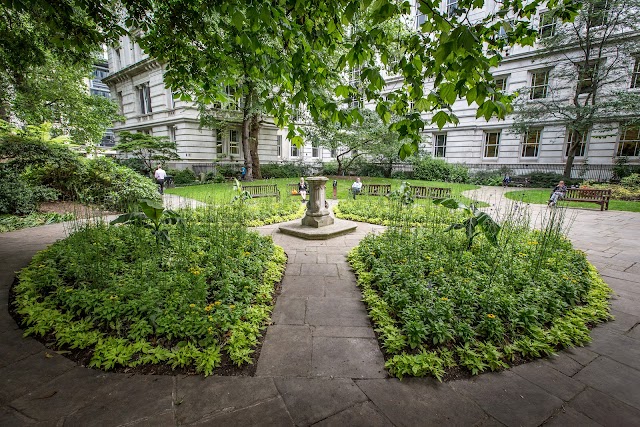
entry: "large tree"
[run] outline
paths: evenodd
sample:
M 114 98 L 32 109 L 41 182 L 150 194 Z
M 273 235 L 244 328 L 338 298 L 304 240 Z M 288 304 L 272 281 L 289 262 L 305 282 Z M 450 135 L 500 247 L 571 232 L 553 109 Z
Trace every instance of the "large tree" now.
M 603 134 L 616 130 L 619 122 L 638 120 L 640 116 L 640 95 L 628 90 L 631 79 L 631 74 L 640 41 L 640 0 L 586 0 L 575 21 L 563 24 L 556 23 L 556 18 L 549 14 L 541 18 L 540 41 L 543 47 L 536 59 L 539 66 L 551 68 L 548 75 L 549 83 L 543 95 L 538 88 L 532 88 L 521 96 L 514 104 L 515 119 L 514 128 L 522 134 L 538 123 L 560 124 L 566 127 L 568 138 L 564 176 L 569 179 L 576 155 L 592 131 L 596 130 Z
M 172 160 L 180 160 L 177 150 L 177 146 L 175 142 L 170 140 L 165 137 L 159 137 L 140 133 L 122 132 L 119 136 L 119 142 L 115 148 L 116 151 L 127 154 L 139 160 L 143 163 L 145 171 L 151 177 L 155 164 L 163 164 Z
M 415 13 L 408 0 L 280 0 L 276 2 L 264 0 L 233 0 L 221 2 L 210 0 L 130 0 L 100 2 L 87 0 L 53 0 L 72 12 L 79 9 L 101 26 L 108 37 L 122 30 L 115 23 L 123 22 L 140 31 L 144 48 L 155 57 L 167 60 L 166 78 L 171 88 L 188 94 L 199 85 L 201 75 L 216 76 L 226 64 L 225 60 L 208 61 L 206 53 L 229 42 L 229 35 L 236 32 L 234 39 L 243 52 L 255 52 L 270 59 L 255 66 L 267 64 L 267 70 L 257 70 L 265 76 L 273 90 L 265 100 L 266 111 L 275 117 L 279 125 L 287 125 L 292 109 L 304 105 L 313 119 L 324 118 L 347 125 L 362 118 L 357 109 L 341 109 L 340 104 L 317 89 L 330 82 L 337 96 L 346 99 L 353 95 L 349 86 L 332 83 L 344 71 L 355 68 L 360 69 L 365 97 L 377 104 L 376 112 L 388 124 L 393 114 L 402 118 L 390 126 L 411 141 L 400 153 L 404 156 L 417 150 L 425 118 L 441 127 L 457 119 L 450 109 L 458 97 L 478 105 L 478 115 L 488 119 L 493 116 L 504 117 L 509 99 L 503 96 L 492 96 L 495 88 L 490 69 L 499 63 L 504 47 L 517 43 L 532 43 L 534 39 L 531 18 L 542 1 L 509 0 L 496 3 L 493 11 L 480 19 L 475 19 L 478 10 L 485 7 L 486 0 L 458 0 L 454 7 L 443 9 L 440 0 L 418 0 L 417 7 L 420 14 L 420 32 L 403 35 L 386 26 L 389 21 L 413 21 Z M 403 77 L 404 86 L 385 99 L 379 95 L 384 83 L 378 60 Z M 571 0 L 549 0 L 544 3 L 562 19 L 570 19 L 580 4 Z M 215 85 L 200 92 L 201 102 L 213 102 L 223 91 L 222 87 Z M 390 41 L 396 41 L 402 46 L 402 58 L 390 65 Z M 324 54 L 331 54 L 344 51 L 336 67 L 328 66 Z M 12 3 L 50 8 L 48 0 L 26 0 Z M 295 127 L 290 127 L 290 139 L 299 144 L 302 139 Z M 433 90 L 427 93 L 424 89 L 425 79 L 435 82 Z M 114 5 L 119 5 L 123 8 L 114 14 Z M 282 49 L 273 49 L 274 40 Z

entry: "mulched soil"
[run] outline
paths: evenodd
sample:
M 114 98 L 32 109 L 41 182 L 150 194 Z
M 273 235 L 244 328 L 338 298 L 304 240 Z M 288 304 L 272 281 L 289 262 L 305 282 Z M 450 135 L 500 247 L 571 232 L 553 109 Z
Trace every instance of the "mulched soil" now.
M 71 213 L 75 214 L 77 218 L 82 218 L 115 214 L 118 212 L 116 212 L 100 209 L 94 206 L 85 205 L 77 202 L 69 201 L 56 201 L 52 202 L 45 202 L 39 205 L 38 211 L 44 213 L 55 213 L 62 214 Z

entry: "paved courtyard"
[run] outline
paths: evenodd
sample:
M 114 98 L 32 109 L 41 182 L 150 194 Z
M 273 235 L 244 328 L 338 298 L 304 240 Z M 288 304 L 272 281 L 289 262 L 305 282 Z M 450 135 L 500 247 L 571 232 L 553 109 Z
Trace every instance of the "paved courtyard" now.
M 0 426 L 43 425 L 85 426 L 264 425 L 348 425 L 352 426 L 419 425 L 510 426 L 571 425 L 640 426 L 640 214 L 594 209 L 569 209 L 565 214 L 571 225 L 569 236 L 577 248 L 582 249 L 616 293 L 611 303 L 616 320 L 594 329 L 591 345 L 564 351 L 551 357 L 501 372 L 484 374 L 472 379 L 440 383 L 432 379 L 406 379 L 402 381 L 389 377 L 352 272 L 344 256 L 366 233 L 382 231 L 381 227 L 359 223 L 356 233 L 324 241 L 307 241 L 278 233 L 276 225 L 259 228 L 262 233 L 272 235 L 276 243 L 284 247 L 289 259 L 282 286 L 266 336 L 254 377 L 146 376 L 108 373 L 80 367 L 30 338 L 25 339 L 7 311 L 8 291 L 17 270 L 27 265 L 34 253 L 66 235 L 66 224 L 58 224 L 0 234 Z M 503 198 L 502 188 L 481 188 L 472 195 L 493 204 L 489 209 L 498 215 L 511 208 L 526 212 L 533 224 L 541 224 L 550 210 L 545 207 L 512 205 Z M 186 203 L 165 195 L 173 207 Z

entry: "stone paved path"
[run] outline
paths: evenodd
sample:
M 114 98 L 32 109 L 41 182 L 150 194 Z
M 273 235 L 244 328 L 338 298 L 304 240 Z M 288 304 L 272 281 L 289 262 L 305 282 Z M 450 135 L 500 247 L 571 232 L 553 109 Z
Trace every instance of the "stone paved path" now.
M 268 329 L 255 377 L 146 376 L 106 373 L 83 368 L 48 350 L 33 339 L 24 339 L 7 310 L 8 290 L 16 271 L 26 265 L 35 252 L 65 235 L 65 225 L 58 224 L 0 234 L 0 320 L 0 426 L 43 425 L 165 426 L 182 425 L 367 425 L 493 425 L 534 426 L 539 425 L 640 426 L 640 214 L 579 209 L 569 211 L 573 224 L 569 234 L 577 248 L 582 248 L 617 294 L 611 303 L 617 319 L 593 330 L 593 342 L 587 347 L 564 351 L 555 356 L 498 373 L 441 384 L 432 379 L 396 379 L 388 378 L 345 255 L 365 233 L 380 228 L 359 223 L 357 233 L 323 242 L 309 242 L 276 233 L 276 225 L 260 228 L 286 249 L 289 262 L 271 325 Z M 500 188 L 482 188 L 474 196 L 491 202 L 494 214 L 508 209 Z M 530 206 L 532 222 L 542 221 L 548 210 Z

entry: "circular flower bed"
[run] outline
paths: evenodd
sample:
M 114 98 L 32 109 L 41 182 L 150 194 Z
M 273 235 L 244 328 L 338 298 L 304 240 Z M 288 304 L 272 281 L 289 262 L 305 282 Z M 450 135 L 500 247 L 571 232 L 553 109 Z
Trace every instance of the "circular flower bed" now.
M 270 315 L 275 285 L 281 278 L 286 260 L 283 250 L 273 244 L 272 240 L 249 231 L 232 217 L 220 217 L 214 222 L 184 221 L 166 228 L 170 244 L 158 239 L 159 232 L 135 225 L 86 227 L 35 256 L 31 264 L 19 274 L 19 282 L 14 288 L 14 306 L 27 335 L 37 335 L 52 340 L 59 349 L 85 349 L 90 355 L 90 366 L 106 369 L 147 365 L 168 366 L 210 374 L 226 359 L 236 365 L 251 363 L 254 349 Z

